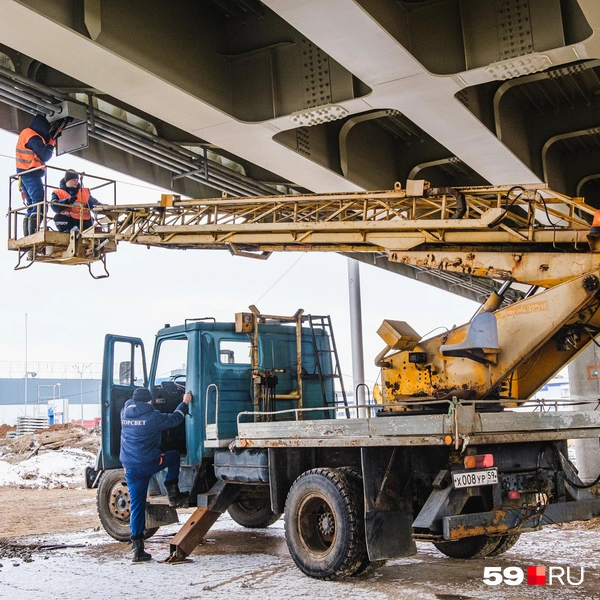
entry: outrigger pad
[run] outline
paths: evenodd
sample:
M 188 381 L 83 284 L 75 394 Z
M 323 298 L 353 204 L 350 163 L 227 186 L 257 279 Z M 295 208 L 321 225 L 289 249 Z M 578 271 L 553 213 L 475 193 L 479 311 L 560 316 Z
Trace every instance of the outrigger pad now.
M 179 558 L 172 556 L 174 555 L 170 555 L 164 560 L 156 561 L 163 564 L 171 564 L 173 565 L 178 564 L 189 563 L 193 563 L 194 561 L 188 558 Z
M 179 531 L 173 538 L 170 545 L 170 555 L 165 562 L 172 564 L 184 562 L 188 555 L 193 551 L 220 516 L 237 499 L 240 489 L 239 485 L 231 484 L 221 481 L 217 481 L 207 494 L 200 494 L 197 501 L 198 507 Z
M 170 555 L 165 561 L 166 563 L 173 564 L 184 562 L 188 556 L 202 540 L 206 534 L 222 513 L 210 510 L 201 506 L 195 510 L 188 520 L 174 537 L 171 542 L 170 547 Z

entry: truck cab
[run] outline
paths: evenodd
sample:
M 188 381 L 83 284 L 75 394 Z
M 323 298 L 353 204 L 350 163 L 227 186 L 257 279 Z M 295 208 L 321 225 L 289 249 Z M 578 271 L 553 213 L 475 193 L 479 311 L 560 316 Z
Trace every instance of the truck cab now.
M 179 450 L 181 457 L 180 489 L 190 492 L 190 505 L 195 507 L 197 495 L 208 491 L 215 480 L 214 471 L 214 453 L 227 448 L 237 435 L 239 421 L 255 421 L 254 412 L 270 408 L 277 413 L 277 420 L 322 419 L 334 417 L 337 408 L 334 381 L 339 370 L 328 332 L 329 318 L 304 315 L 300 311 L 293 319 L 241 313 L 236 322 L 222 323 L 210 318 L 188 320 L 182 325 L 166 326 L 157 333 L 148 369 L 143 341 L 139 338 L 108 334 L 105 339 L 102 385 L 102 444 L 95 471 L 99 480 L 98 507 L 101 519 L 109 534 L 118 539 L 128 539 L 129 500 L 120 459 L 121 410 L 136 388 L 145 387 L 151 391 L 154 409 L 167 413 L 174 412 L 187 390 L 194 394 L 189 414 L 180 426 L 163 431 L 161 450 Z M 161 471 L 151 481 L 147 521 L 149 530 L 177 520 L 176 511 L 165 504 L 164 475 Z M 254 517 L 259 505 L 268 510 L 268 487 L 260 491 L 254 484 L 240 503 L 251 506 Z M 266 451 L 247 454 L 251 462 L 236 467 L 241 473 L 263 468 L 266 463 Z M 256 327 L 247 326 L 248 320 L 256 320 Z

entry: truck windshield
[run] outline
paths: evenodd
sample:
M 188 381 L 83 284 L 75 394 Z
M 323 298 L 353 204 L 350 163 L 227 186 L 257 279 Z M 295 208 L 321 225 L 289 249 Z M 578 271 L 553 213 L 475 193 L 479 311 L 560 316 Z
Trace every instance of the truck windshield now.
M 155 374 L 155 385 L 170 380 L 185 386 L 186 374 L 188 341 L 186 337 L 180 338 L 170 338 L 161 341 L 157 349 L 158 355 Z

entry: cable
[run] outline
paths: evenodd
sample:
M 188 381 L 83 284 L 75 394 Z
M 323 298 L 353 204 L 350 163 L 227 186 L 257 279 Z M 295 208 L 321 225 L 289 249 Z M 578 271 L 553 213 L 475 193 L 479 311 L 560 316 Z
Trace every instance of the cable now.
M 520 199 L 523 194 L 524 194 L 525 190 L 522 186 L 513 186 L 508 190 L 506 194 L 504 208 L 508 212 L 509 208 L 513 206 L 516 201 Z M 556 229 L 559 223 L 554 223 L 550 217 L 545 199 L 542 195 L 539 190 L 536 189 L 534 192 L 534 200 L 538 195 L 544 210 L 546 216 L 548 220 L 548 224 L 554 229 Z M 519 190 L 519 193 L 511 200 L 509 199 L 511 192 Z M 526 201 L 531 202 L 531 199 L 525 198 Z
M 593 487 L 599 483 L 600 483 L 600 473 L 598 476 L 592 483 L 588 484 L 578 484 L 569 480 L 567 476 L 563 473 L 566 481 L 571 485 L 576 488 L 583 489 L 587 489 Z
M 526 372 L 519 376 L 520 377 L 515 377 L 514 375 L 517 369 L 513 370 L 509 378 L 511 382 L 511 386 L 512 385 L 512 381 L 518 381 L 522 379 L 527 376 L 530 372 L 537 364 L 537 363 L 541 357 L 541 352 L 538 352 L 538 355 L 533 363 Z
M 447 331 L 445 332 L 450 332 L 450 329 L 447 327 L 443 326 L 439 326 L 435 328 L 423 335 L 421 339 L 424 340 L 426 337 L 439 329 L 444 329 Z
M 44 403 L 48 401 L 55 400 L 69 399 L 80 398 L 88 394 L 97 393 L 99 392 L 101 388 L 97 388 L 95 389 L 83 391 L 83 393 L 61 394 L 60 398 L 54 398 L 50 397 L 41 399 Z
M 508 211 L 509 207 L 511 207 L 523 194 L 525 190 L 522 186 L 513 186 L 507 191 L 505 201 L 505 210 Z M 512 199 L 512 200 L 509 205 L 509 199 L 511 192 L 515 191 L 516 190 L 520 190 L 520 193 Z
M 553 223 L 548 212 L 547 206 L 545 200 L 539 191 L 540 190 L 536 190 L 536 195 L 539 195 L 540 198 L 544 208 L 544 211 L 548 220 L 549 223 L 555 230 L 558 224 L 559 223 Z
M 257 304 L 282 280 L 296 265 L 305 255 L 307 253 L 302 253 L 300 257 L 277 279 L 266 291 L 259 299 L 254 302 L 255 306 Z
M 600 473 L 597 477 L 592 483 L 588 484 L 582 484 L 584 483 L 579 484 L 570 480 L 564 470 L 562 469 L 563 474 L 566 482 L 576 488 L 581 489 L 588 489 L 600 483 Z M 560 468 L 562 466 L 562 462 L 559 455 L 558 451 L 554 444 L 551 447 Z
M 591 326 L 586 326 L 588 327 L 583 327 L 584 331 L 590 336 L 591 340 L 596 346 L 600 347 L 600 343 L 595 339 L 595 336 L 598 335 L 599 331 L 595 332 L 591 331 Z M 598 328 L 593 328 L 596 329 Z
M 498 508 L 503 508 L 508 511 L 511 510 L 521 515 L 521 520 L 518 524 L 511 528 L 506 532 L 507 535 L 520 533 L 523 526 L 533 518 L 538 517 L 539 519 L 537 525 L 539 527 L 541 520 L 545 515 L 545 511 L 548 505 L 549 504 L 541 505 L 531 505 L 525 504 L 521 507 L 516 507 L 508 505 L 502 505 Z

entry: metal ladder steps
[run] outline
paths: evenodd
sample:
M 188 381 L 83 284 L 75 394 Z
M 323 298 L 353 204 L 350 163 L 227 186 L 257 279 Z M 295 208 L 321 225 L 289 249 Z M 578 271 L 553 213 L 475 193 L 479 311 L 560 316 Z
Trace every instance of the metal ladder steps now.
M 343 404 L 346 408 L 347 416 L 350 416 L 347 408 L 348 404 L 342 374 L 341 367 L 330 316 L 328 315 L 307 315 L 307 319 L 311 330 L 311 336 L 315 358 L 315 374 L 320 379 L 322 397 L 324 407 L 330 407 L 335 408 L 337 404 L 334 399 L 333 403 L 328 402 L 324 384 L 325 380 L 338 379 L 341 391 Z M 329 340 L 331 345 L 328 349 L 321 349 L 318 347 L 317 340 L 315 333 L 315 328 L 319 328 Z M 325 354 L 332 355 L 331 363 L 332 373 L 325 374 L 321 362 L 321 356 Z

